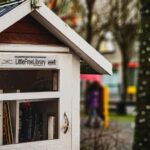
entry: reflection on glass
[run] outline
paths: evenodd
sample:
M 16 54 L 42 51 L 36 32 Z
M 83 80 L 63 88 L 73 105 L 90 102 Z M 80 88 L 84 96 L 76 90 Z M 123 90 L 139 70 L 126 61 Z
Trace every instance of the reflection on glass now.
M 58 128 L 59 124 L 58 119 L 59 113 L 58 115 L 59 101 L 58 99 L 35 99 L 33 100 L 25 100 L 21 102 L 15 101 L 5 101 L 3 104 L 3 145 L 14 144 L 26 142 L 40 141 L 45 140 L 51 140 L 58 139 Z
M 34 92 L 51 91 L 58 91 L 58 70 L 1 70 L 0 73 L 0 90 L 4 92 L 2 93 L 8 93 L 25 92 Z

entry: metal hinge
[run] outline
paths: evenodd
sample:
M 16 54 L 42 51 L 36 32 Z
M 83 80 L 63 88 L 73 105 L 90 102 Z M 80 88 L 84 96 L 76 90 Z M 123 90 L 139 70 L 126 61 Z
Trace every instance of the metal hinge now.
M 34 9 L 38 8 L 42 6 L 43 0 L 31 0 L 31 7 Z

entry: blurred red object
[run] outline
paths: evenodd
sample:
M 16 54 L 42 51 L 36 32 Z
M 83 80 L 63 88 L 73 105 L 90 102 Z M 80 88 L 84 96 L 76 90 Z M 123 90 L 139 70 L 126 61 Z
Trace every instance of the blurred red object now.
M 135 62 L 129 62 L 128 65 L 129 68 L 138 68 L 139 67 L 139 63 Z
M 118 63 L 113 63 L 113 68 L 116 69 L 121 65 Z
M 81 74 L 80 77 L 81 80 L 85 80 L 93 82 L 94 81 L 98 81 L 96 82 L 101 83 L 101 76 L 100 75 L 90 74 Z
M 54 8 L 54 0 L 50 0 L 49 3 L 49 8 L 52 9 Z

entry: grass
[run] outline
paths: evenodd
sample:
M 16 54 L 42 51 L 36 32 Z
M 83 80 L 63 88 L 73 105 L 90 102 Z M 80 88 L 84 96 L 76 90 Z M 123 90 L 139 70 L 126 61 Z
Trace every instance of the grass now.
M 111 114 L 110 117 L 110 121 L 114 121 L 123 122 L 134 122 L 135 121 L 135 117 L 132 115 L 123 115 Z

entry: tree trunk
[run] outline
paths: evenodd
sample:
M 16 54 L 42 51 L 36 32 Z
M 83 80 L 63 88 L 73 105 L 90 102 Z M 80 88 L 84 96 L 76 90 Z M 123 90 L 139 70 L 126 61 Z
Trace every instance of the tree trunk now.
M 90 1 L 92 0 L 86 0 L 86 2 L 88 10 L 87 19 L 86 32 L 87 32 L 86 35 L 86 41 L 91 44 L 92 42 L 93 35 L 92 24 L 93 9 L 95 2 L 95 0 Z
M 137 96 L 138 97 L 137 104 L 137 109 L 136 124 L 134 140 L 133 150 L 149 150 L 150 148 L 150 41 L 148 37 L 149 37 L 150 30 L 149 26 L 147 29 L 146 24 L 150 25 L 150 1 L 148 0 L 144 0 L 146 1 L 141 1 L 143 6 L 142 9 L 141 13 L 142 15 L 142 29 L 143 31 L 141 35 L 140 36 L 141 45 L 140 52 L 140 63 L 139 78 L 139 82 Z
M 123 114 L 127 113 L 126 112 L 125 108 L 125 104 L 127 99 L 127 91 L 128 81 L 127 83 L 128 79 L 128 63 L 129 61 L 128 56 L 128 52 L 127 45 L 124 43 L 122 43 L 121 45 L 120 43 L 120 47 L 122 56 L 122 86 L 120 92 L 121 90 L 121 100 L 118 107 L 118 113 Z
M 86 38 L 86 41 L 91 44 L 92 40 L 92 13 L 90 10 L 87 17 L 88 19 L 86 30 L 87 32 Z
M 128 58 L 127 49 L 123 49 L 125 50 L 121 50 L 123 51 L 122 54 L 123 54 L 122 57 L 122 82 L 123 80 L 122 85 L 122 102 L 126 102 L 127 98 L 127 91 L 128 81 L 127 83 L 128 79 L 128 62 L 129 62 Z

